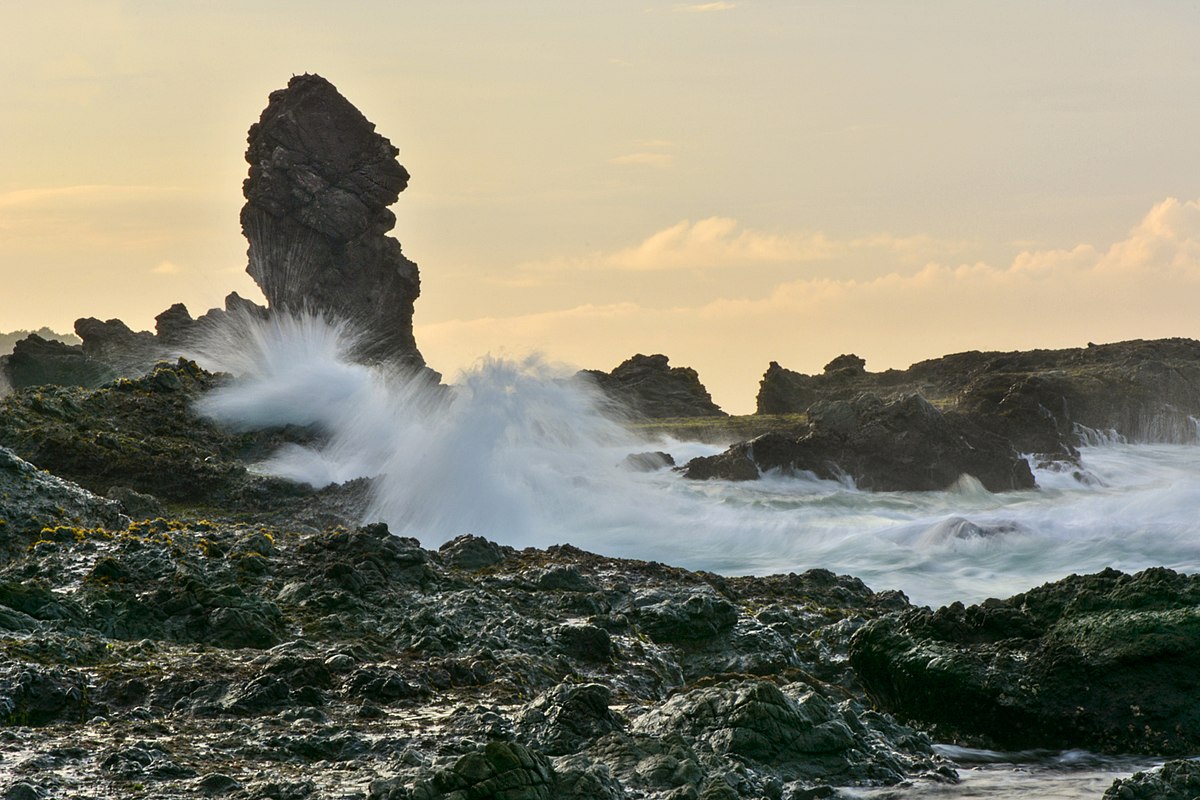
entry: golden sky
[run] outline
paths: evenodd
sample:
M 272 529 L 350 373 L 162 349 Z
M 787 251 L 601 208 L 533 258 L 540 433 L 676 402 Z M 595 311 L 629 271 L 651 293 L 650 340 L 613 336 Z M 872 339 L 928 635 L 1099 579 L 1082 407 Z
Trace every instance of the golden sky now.
M 857 352 L 876 370 L 960 350 L 1074 346 L 1117 339 L 1200 335 L 1200 47 L 1200 5 L 1193 2 L 623 2 L 323 2 L 51 1 L 0 4 L 0 68 L 0 331 L 49 325 L 67 331 L 78 316 L 118 317 L 143 330 L 174 301 L 199 314 L 233 290 L 254 298 L 238 223 L 246 130 L 292 73 L 317 72 L 329 79 L 397 146 L 413 180 L 396 205 L 396 236 L 421 269 L 424 294 L 417 304 L 417 341 L 429 363 L 449 376 L 485 353 L 519 355 L 533 351 L 575 366 L 609 369 L 635 352 L 661 352 L 694 369 L 727 411 L 748 412 L 768 361 L 811 372 L 842 352 Z

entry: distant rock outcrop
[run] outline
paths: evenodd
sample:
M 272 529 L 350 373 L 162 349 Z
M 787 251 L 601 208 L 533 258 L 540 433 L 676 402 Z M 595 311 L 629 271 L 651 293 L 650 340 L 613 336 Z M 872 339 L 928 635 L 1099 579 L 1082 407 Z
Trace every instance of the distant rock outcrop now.
M 388 208 L 408 185 L 409 173 L 395 160 L 399 151 L 329 82 L 316 74 L 293 76 L 286 89 L 274 91 L 259 121 L 250 128 L 246 156 L 251 168 L 243 189 L 247 201 L 241 212 L 242 227 L 249 243 L 249 273 L 260 286 L 272 310 L 312 310 L 353 324 L 362 338 L 358 355 L 366 360 L 387 361 L 420 367 L 424 365 L 412 333 L 413 304 L 420 291 L 417 265 L 403 255 L 399 241 L 386 235 L 397 219 Z
M 838 356 L 818 375 L 804 375 L 771 363 L 760 384 L 757 406 L 759 414 L 800 413 L 818 401 L 850 400 L 864 391 L 890 398 L 916 392 L 937 404 L 966 412 L 990 430 L 1009 439 L 1021 451 L 1058 458 L 1073 459 L 1075 446 L 1094 431 L 1113 432 L 1135 442 L 1191 442 L 1197 439 L 1197 420 L 1200 415 L 1200 341 L 1177 338 L 1150 341 L 1138 340 L 1081 348 L 1016 352 L 969 351 L 920 362 L 906 369 L 869 373 L 857 356 Z
M 616 367 L 611 373 L 595 370 L 584 370 L 578 374 L 592 380 L 618 406 L 638 416 L 649 418 L 727 416 L 712 400 L 710 395 L 701 383 L 695 370 L 687 367 L 670 367 L 668 357 L 661 354 L 649 355 L 637 354 Z
M 8 382 L 15 389 L 48 384 L 96 387 L 117 377 L 115 370 L 107 364 L 86 355 L 81 345 L 70 345 L 58 340 L 46 339 L 36 333 L 32 333 L 16 343 L 11 354 L 3 359 Z
M 852 478 L 860 488 L 881 491 L 946 489 L 965 473 L 973 476 L 992 492 L 1031 488 L 1036 485 L 1028 464 L 1006 440 L 979 427 L 970 418 L 954 413 L 944 414 L 919 395 L 913 394 L 888 403 L 873 395 L 863 395 L 852 401 L 822 401 L 809 408 L 810 428 L 801 438 L 773 432 L 733 446 L 721 454 L 693 459 L 684 468 L 685 477 L 696 479 L 754 480 L 770 469 L 787 473 L 810 472 L 824 479 Z

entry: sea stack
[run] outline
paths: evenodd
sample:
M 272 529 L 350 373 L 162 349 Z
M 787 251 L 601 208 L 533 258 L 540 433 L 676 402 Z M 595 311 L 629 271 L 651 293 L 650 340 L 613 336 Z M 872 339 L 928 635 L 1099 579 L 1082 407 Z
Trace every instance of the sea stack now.
M 241 225 L 249 244 L 247 271 L 260 286 L 272 310 L 315 310 L 352 325 L 361 338 L 356 356 L 365 361 L 398 363 L 418 369 L 424 365 L 412 333 L 413 304 L 419 293 L 418 265 L 404 256 L 399 241 L 387 235 L 397 220 L 388 207 L 408 185 L 409 172 L 395 159 L 399 152 L 330 82 L 315 74 L 292 77 L 286 89 L 273 92 L 259 122 L 250 127 L 246 157 L 251 169 L 242 189 L 247 201 L 241 212 Z

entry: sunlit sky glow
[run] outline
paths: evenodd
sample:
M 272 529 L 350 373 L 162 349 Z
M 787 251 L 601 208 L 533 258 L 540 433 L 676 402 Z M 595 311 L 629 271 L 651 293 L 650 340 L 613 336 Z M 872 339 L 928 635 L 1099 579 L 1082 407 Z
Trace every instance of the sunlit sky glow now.
M 610 369 L 634 352 L 661 352 L 697 370 L 717 401 L 733 413 L 751 411 L 758 381 L 770 360 L 810 373 L 841 352 L 857 352 L 876 370 L 960 350 L 1077 346 L 1089 341 L 1200 335 L 1200 47 L 1200 5 L 1193 2 L 821 3 L 787 2 L 342 2 L 50 2 L 0 6 L 0 68 L 0 331 L 47 325 L 66 332 L 78 316 L 120 317 L 135 328 L 151 329 L 154 315 L 180 300 L 198 315 L 232 291 L 260 298 L 245 269 L 245 243 L 238 226 L 246 130 L 292 73 L 317 72 L 331 80 L 397 147 L 413 179 L 396 205 L 396 236 L 423 274 L 415 335 L 429 363 L 449 376 L 485 353 L 518 355 L 534 350 L 579 367 Z

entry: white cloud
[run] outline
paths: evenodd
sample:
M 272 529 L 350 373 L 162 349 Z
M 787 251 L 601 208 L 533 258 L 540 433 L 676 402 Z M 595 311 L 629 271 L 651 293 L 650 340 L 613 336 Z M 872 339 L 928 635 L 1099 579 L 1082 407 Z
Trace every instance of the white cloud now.
M 907 366 L 917 360 L 970 349 L 1015 349 L 1080 346 L 1089 341 L 1200 335 L 1195 297 L 1200 296 L 1200 201 L 1166 200 L 1154 206 L 1126 236 L 1107 246 L 1081 244 L 1072 248 L 1022 251 L 1005 264 L 932 262 L 905 268 L 905 250 L 929 245 L 920 237 L 869 237 L 855 241 L 893 254 L 895 270 L 869 279 L 843 278 L 834 273 L 783 282 L 761 298 L 722 298 L 690 307 L 654 309 L 635 304 L 592 305 L 535 314 L 456 321 L 418 327 L 417 338 L 433 366 L 451 371 L 481 354 L 475 342 L 504 342 L 515 354 L 539 349 L 555 360 L 608 369 L 635 352 L 666 352 L 674 363 L 695 367 L 719 403 L 736 412 L 751 411 L 758 380 L 770 359 L 804 371 L 814 371 L 838 353 L 853 351 L 866 358 L 870 369 Z M 696 264 L 701 258 L 756 261 L 844 256 L 856 242 L 834 242 L 823 237 L 774 237 L 742 229 L 730 218 L 711 218 L 666 228 L 632 248 L 578 262 L 613 269 L 659 269 Z
M 714 216 L 692 222 L 686 219 L 654 233 L 637 245 L 583 257 L 553 259 L 520 265 L 519 271 L 526 273 L 542 273 L 579 270 L 649 271 L 691 269 L 749 268 L 756 266 L 836 260 L 856 252 L 876 252 L 894 255 L 903 263 L 920 263 L 936 255 L 957 252 L 963 248 L 963 243 L 947 242 L 923 235 L 899 237 L 884 233 L 850 240 L 835 240 L 820 232 L 780 234 L 745 228 L 734 218 Z
M 736 3 L 728 2 L 706 2 L 708 3 L 686 4 L 676 4 L 672 9 L 678 12 L 697 13 L 702 13 L 724 11 L 730 10 L 736 7 Z
M 178 274 L 184 271 L 182 267 L 175 263 L 168 260 L 163 260 L 150 270 L 152 273 L 162 275 L 171 275 Z

